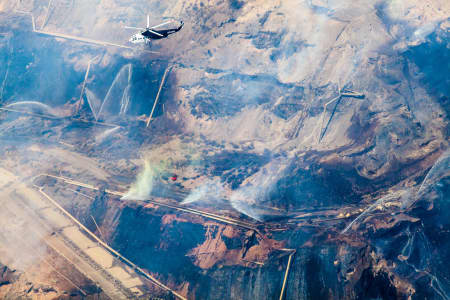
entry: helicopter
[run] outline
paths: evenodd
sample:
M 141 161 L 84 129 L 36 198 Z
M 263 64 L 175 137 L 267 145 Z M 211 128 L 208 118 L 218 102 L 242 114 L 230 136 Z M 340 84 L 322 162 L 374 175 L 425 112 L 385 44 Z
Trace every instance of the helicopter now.
M 141 31 L 133 35 L 128 41 L 134 44 L 144 43 L 148 44 L 152 40 L 156 40 L 166 38 L 170 35 L 179 31 L 184 25 L 183 21 L 175 21 L 171 20 L 154 26 L 150 27 L 150 18 L 147 14 L 147 24 L 146 28 L 133 27 L 129 26 L 125 26 L 125 28 L 130 29 L 136 29 Z M 175 28 L 157 29 L 174 22 L 178 22 L 181 24 Z

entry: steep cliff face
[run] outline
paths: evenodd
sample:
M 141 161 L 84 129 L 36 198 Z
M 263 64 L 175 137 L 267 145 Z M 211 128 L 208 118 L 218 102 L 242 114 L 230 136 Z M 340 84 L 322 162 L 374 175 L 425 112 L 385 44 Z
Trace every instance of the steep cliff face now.
M 28 146 L 42 139 L 48 144 L 68 143 L 70 148 L 57 163 L 55 147 L 45 151 L 57 173 L 94 182 L 104 189 L 127 191 L 128 201 L 159 197 L 176 204 L 243 220 L 256 227 L 255 231 L 144 202 L 127 202 L 102 192 L 89 194 L 89 200 L 59 190 L 57 182 L 51 188 L 67 208 L 92 231 L 103 232 L 105 240 L 124 255 L 190 299 L 278 299 L 287 267 L 285 299 L 401 299 L 448 298 L 450 294 L 448 237 L 449 163 L 448 153 L 450 101 L 450 4 L 446 1 L 317 1 L 235 1 L 173 0 L 164 2 L 146 1 L 0 1 L 0 73 L 0 102 L 10 108 L 24 107 L 34 113 L 54 117 L 31 124 L 28 117 L 0 114 L 0 133 L 6 152 L 15 152 L 18 163 L 36 166 L 43 158 L 30 156 Z M 147 12 L 155 25 L 165 17 L 184 19 L 185 26 L 178 34 L 136 50 L 94 46 L 32 33 L 31 19 L 23 11 L 34 15 L 36 29 L 123 44 L 131 33 L 122 26 L 144 24 Z M 165 70 L 171 67 L 148 129 L 145 125 Z M 104 130 L 86 123 L 73 123 L 72 117 L 121 125 Z M 15 279 L 5 272 L 4 282 Z M 142 50 L 159 51 L 152 54 Z

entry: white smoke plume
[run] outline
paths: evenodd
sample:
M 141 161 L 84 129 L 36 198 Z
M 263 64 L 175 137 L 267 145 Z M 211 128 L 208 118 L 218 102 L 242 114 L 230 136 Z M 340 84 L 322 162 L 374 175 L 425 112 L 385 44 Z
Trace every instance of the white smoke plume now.
M 218 179 L 210 180 L 194 189 L 184 200 L 181 204 L 189 204 L 198 202 L 209 203 L 215 203 L 219 200 L 227 198 L 233 208 L 239 212 L 255 220 L 262 221 L 262 217 L 260 213 L 259 205 L 266 199 L 285 170 L 290 160 L 286 158 L 281 159 L 274 159 L 255 174 L 247 178 L 239 188 L 233 191 L 226 196 L 228 188 Z
M 96 136 L 95 135 L 95 140 L 97 144 L 100 144 L 107 140 L 113 133 L 115 133 L 120 130 L 121 127 L 117 126 L 112 128 L 111 128 L 104 131 Z
M 450 149 L 444 152 L 434 164 L 424 179 L 417 193 L 418 198 L 423 196 L 424 192 L 426 192 L 437 180 L 439 178 L 450 172 Z
M 147 199 L 150 195 L 152 191 L 154 183 L 155 178 L 157 177 L 158 171 L 150 165 L 150 161 L 146 159 L 144 161 L 144 166 L 141 172 L 137 176 L 136 180 L 131 186 L 127 193 L 121 199 L 128 200 L 143 200 Z
M 198 187 L 194 188 L 188 196 L 184 200 L 181 204 L 188 204 L 198 202 L 214 202 L 220 199 L 223 199 L 225 194 L 225 190 L 222 184 L 219 179 L 212 179 L 203 184 Z
M 258 221 L 262 221 L 262 218 L 256 209 L 258 196 L 265 193 L 266 191 L 257 187 L 249 185 L 251 186 L 245 186 L 240 188 L 232 194 L 230 198 L 230 202 L 233 208 L 243 214 L 249 217 Z
M 259 221 L 263 220 L 259 212 L 258 214 L 258 205 L 267 198 L 269 194 L 275 186 L 278 180 L 284 173 L 286 168 L 289 164 L 290 159 L 284 158 L 279 159 L 274 159 L 249 178 L 246 181 L 243 185 L 233 192 L 230 198 L 230 202 L 234 209 L 235 209 L 243 214 Z

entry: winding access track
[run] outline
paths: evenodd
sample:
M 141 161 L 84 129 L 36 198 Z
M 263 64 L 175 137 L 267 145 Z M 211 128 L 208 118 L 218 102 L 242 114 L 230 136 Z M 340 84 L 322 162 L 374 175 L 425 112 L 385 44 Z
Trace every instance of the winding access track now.
M 136 50 L 136 48 L 128 46 L 110 42 L 87 38 L 70 35 L 62 33 L 58 33 L 54 32 L 38 30 L 36 27 L 34 15 L 32 13 L 24 11 L 16 11 L 16 12 L 29 15 L 31 16 L 33 32 L 43 35 L 70 40 L 91 44 L 106 47 L 115 47 L 121 49 Z M 139 51 L 147 53 L 155 54 L 159 54 L 160 52 L 143 49 L 139 49 Z
M 32 247 L 22 236 L 30 235 L 49 249 L 51 249 L 81 273 L 98 285 L 110 299 L 134 299 L 144 295 L 143 285 L 138 275 L 131 272 L 111 255 L 101 249 L 99 245 L 87 237 L 85 233 L 38 193 L 21 182 L 7 171 L 0 167 L 0 194 L 2 201 L 2 213 L 8 211 L 7 218 L 24 225 L 13 237 L 17 245 L 21 245 L 25 249 Z M 81 291 L 81 293 L 85 293 L 80 287 L 70 281 L 67 276 L 60 274 L 59 269 L 57 274 Z M 35 249 L 28 252 L 33 255 Z M 122 276 L 124 272 L 129 276 Z M 120 268 L 123 272 L 117 272 Z
M 176 210 L 184 212 L 201 216 L 221 222 L 240 227 L 250 230 L 252 230 L 263 236 L 261 232 L 257 228 L 254 224 L 226 216 L 216 214 L 195 209 L 191 208 L 184 207 L 180 205 L 176 204 L 167 203 L 150 199 L 142 201 L 143 202 Z M 77 181 L 65 177 L 48 174 L 40 174 L 33 179 L 35 180 L 39 177 L 47 177 L 62 181 L 62 182 L 73 185 L 97 191 L 100 191 L 100 188 L 90 184 Z M 125 193 L 108 189 L 104 189 L 105 193 L 119 197 L 123 197 Z

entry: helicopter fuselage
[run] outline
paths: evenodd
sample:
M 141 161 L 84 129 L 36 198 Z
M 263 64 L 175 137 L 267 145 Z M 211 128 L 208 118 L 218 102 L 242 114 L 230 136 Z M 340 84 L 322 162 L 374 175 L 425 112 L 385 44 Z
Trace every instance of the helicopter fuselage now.
M 182 27 L 183 23 L 178 28 L 163 30 L 155 30 L 150 28 L 140 32 L 132 36 L 129 41 L 134 44 L 142 43 L 146 43 L 152 40 L 157 40 L 161 39 L 166 38 L 171 34 L 178 32 Z

